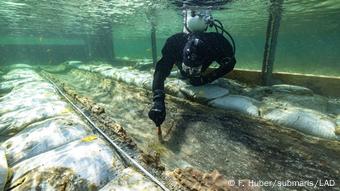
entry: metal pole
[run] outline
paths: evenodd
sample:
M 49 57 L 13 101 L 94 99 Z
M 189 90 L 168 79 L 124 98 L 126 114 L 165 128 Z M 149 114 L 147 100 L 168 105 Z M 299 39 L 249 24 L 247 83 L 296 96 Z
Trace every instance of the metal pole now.
M 270 5 L 268 22 L 267 27 L 266 39 L 264 51 L 264 55 L 262 69 L 262 84 L 265 85 L 271 85 L 272 83 L 272 75 L 275 57 L 275 53 L 276 49 L 279 30 L 282 13 L 282 8 L 283 0 L 271 0 L 271 5 Z
M 156 30 L 155 23 L 151 22 L 151 44 L 152 54 L 153 64 L 156 65 L 157 61 L 157 53 L 156 38 Z
M 149 172 L 140 164 L 135 160 L 131 157 L 120 147 L 107 135 L 99 128 L 98 128 L 92 120 L 78 107 L 74 104 L 62 90 L 46 75 L 43 75 L 53 86 L 63 97 L 64 98 L 72 105 L 74 109 L 80 113 L 91 125 L 94 128 L 115 148 L 118 153 L 120 157 L 123 157 L 129 160 L 133 166 L 140 170 L 140 171 L 148 177 L 155 183 L 163 190 L 166 191 L 170 191 L 168 188 L 155 177 Z

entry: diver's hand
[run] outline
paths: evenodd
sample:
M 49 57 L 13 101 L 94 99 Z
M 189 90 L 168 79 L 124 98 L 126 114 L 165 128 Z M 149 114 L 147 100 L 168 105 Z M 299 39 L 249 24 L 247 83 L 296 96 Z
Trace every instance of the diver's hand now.
M 209 83 L 207 79 L 205 77 L 201 76 L 199 77 L 193 77 L 189 79 L 189 83 L 194 86 L 199 86 Z
M 153 100 L 154 105 L 153 105 L 148 114 L 149 117 L 156 125 L 158 127 L 164 122 L 166 114 L 165 105 L 164 98 L 165 100 L 165 94 L 164 90 L 157 89 L 159 90 L 154 90 L 153 93 L 154 93 Z
M 157 127 L 158 127 L 164 122 L 166 115 L 165 105 L 164 101 L 155 101 L 153 106 L 150 110 L 148 114 L 149 118 L 154 122 Z

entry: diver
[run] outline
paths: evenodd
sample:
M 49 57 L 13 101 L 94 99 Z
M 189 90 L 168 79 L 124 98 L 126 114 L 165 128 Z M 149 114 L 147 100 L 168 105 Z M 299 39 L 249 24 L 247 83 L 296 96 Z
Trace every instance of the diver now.
M 165 119 L 166 111 L 164 99 L 165 99 L 164 82 L 168 76 L 169 76 L 174 65 L 176 65 L 180 72 L 182 79 L 186 79 L 192 86 L 199 86 L 210 83 L 232 71 L 236 63 L 235 54 L 235 45 L 234 41 L 228 32 L 224 30 L 223 26 L 220 21 L 213 19 L 208 13 L 198 14 L 193 10 L 189 13 L 186 12 L 184 21 L 185 29 L 189 33 L 178 33 L 173 35 L 167 39 L 165 44 L 162 49 L 162 58 L 157 62 L 153 78 L 152 90 L 153 92 L 153 105 L 148 114 L 149 117 L 159 128 Z M 206 71 L 215 60 L 220 66 L 208 73 Z M 205 32 L 209 26 L 214 28 L 215 26 L 216 32 Z M 223 34 L 226 33 L 230 38 L 232 42 L 231 44 Z M 218 31 L 220 28 L 221 32 Z

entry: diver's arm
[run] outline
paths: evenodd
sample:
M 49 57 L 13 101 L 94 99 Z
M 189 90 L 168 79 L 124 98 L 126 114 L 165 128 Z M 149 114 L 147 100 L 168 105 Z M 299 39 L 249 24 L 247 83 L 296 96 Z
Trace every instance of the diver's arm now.
M 220 65 L 219 68 L 216 69 L 212 71 L 206 75 L 204 76 L 205 80 L 209 83 L 214 81 L 219 78 L 222 77 L 231 71 L 232 71 L 236 63 L 236 59 L 234 57 L 232 58 L 227 58 L 217 63 L 221 64 Z
M 166 79 L 170 74 L 172 68 L 174 64 L 174 61 L 166 56 L 163 56 L 157 63 L 156 65 L 154 74 L 153 79 L 152 89 L 153 93 L 155 90 L 160 90 L 164 91 L 164 83 Z
M 174 52 L 173 54 L 174 49 L 168 40 L 162 50 L 162 57 L 157 63 L 155 69 L 153 82 L 152 86 L 153 96 L 153 105 L 148 114 L 149 117 L 155 124 L 158 127 L 164 122 L 166 114 L 165 104 L 164 99 L 165 101 L 164 83 L 165 79 L 169 76 L 172 68 L 175 62 Z

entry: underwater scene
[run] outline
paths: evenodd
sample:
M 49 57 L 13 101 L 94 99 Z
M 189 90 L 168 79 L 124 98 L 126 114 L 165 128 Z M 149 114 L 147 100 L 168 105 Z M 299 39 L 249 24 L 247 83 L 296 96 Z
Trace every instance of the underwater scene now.
M 78 1 L 53 0 L 0 0 L 0 190 L 23 191 L 31 190 L 106 191 L 232 191 L 340 190 L 340 2 L 335 0 L 87 0 Z

